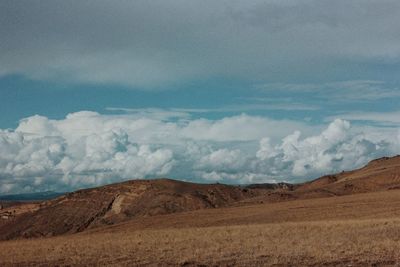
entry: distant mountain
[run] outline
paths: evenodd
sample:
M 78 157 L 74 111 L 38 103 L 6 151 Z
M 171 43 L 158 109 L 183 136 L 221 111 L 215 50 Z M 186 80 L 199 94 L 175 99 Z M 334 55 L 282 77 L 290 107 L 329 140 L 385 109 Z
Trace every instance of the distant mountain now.
M 56 198 L 66 193 L 64 193 L 49 191 L 45 191 L 47 192 L 28 193 L 20 194 L 0 195 L 0 200 L 3 201 L 31 201 L 48 200 Z

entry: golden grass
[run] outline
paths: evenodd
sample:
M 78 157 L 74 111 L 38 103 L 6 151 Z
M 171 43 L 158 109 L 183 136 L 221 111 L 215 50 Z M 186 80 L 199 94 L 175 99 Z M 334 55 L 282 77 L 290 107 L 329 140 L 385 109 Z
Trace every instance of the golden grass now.
M 36 265 L 95 265 L 99 266 L 112 265 L 130 266 L 135 265 L 156 265 L 160 263 L 164 265 L 194 265 L 198 264 L 213 265 L 237 265 L 242 266 L 269 265 L 353 265 L 394 265 L 400 263 L 400 219 L 376 219 L 370 220 L 328 221 L 251 225 L 174 229 L 131 231 L 122 231 L 115 233 L 80 234 L 46 239 L 9 241 L 0 243 L 0 266 L 19 265 L 23 266 Z
M 79 234 L 32 240 L 20 240 L 0 242 L 0 266 L 148 266 L 196 266 L 200 265 L 213 266 L 392 266 L 400 266 L 400 241 L 399 190 L 375 194 L 366 194 L 327 199 L 294 201 L 290 202 L 223 209 L 206 210 L 137 220 L 117 226 L 99 229 Z M 159 222 L 158 227 L 146 228 L 144 224 L 151 221 Z

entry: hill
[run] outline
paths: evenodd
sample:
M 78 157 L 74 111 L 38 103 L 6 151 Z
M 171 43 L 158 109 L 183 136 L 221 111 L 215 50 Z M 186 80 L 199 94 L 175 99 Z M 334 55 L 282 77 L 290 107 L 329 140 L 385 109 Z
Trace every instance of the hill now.
M 220 184 L 197 184 L 165 179 L 156 180 L 134 180 L 91 189 L 80 190 L 39 204 L 36 210 L 31 210 L 15 217 L 12 212 L 3 209 L 3 215 L 7 211 L 7 222 L 0 227 L 0 238 L 7 239 L 21 237 L 34 237 L 58 235 L 68 233 L 80 232 L 88 228 L 119 223 L 134 218 L 188 211 L 200 209 L 225 207 L 239 201 L 261 195 L 267 190 L 261 189 L 250 189 Z M 20 210 L 21 206 L 8 208 L 14 210 Z
M 386 157 L 373 160 L 362 168 L 350 171 L 343 171 L 339 173 L 326 175 L 311 181 L 299 184 L 277 183 L 279 184 L 259 184 L 249 185 L 248 188 L 263 188 L 274 189 L 261 196 L 241 201 L 242 204 L 271 202 L 301 199 L 341 196 L 353 194 L 383 191 L 396 189 L 400 189 L 400 156 Z
M 372 161 L 361 169 L 325 176 L 309 182 L 294 185 L 285 183 L 273 184 L 262 184 L 243 186 L 235 186 L 219 184 L 197 184 L 167 179 L 147 180 L 136 180 L 68 193 L 58 198 L 37 203 L 29 204 L 31 206 L 20 205 L 0 210 L 0 239 L 7 239 L 49 236 L 80 232 L 102 226 L 118 224 L 140 218 L 152 216 L 178 213 L 204 209 L 212 209 L 224 207 L 241 206 L 305 199 L 348 195 L 371 192 L 386 191 L 400 188 L 400 156 L 392 157 L 386 157 Z
M 296 190 L 297 193 L 302 194 L 320 194 L 325 196 L 334 195 L 344 195 L 358 193 L 375 192 L 385 190 L 400 189 L 400 156 L 396 156 L 394 157 L 385 157 L 371 161 L 365 166 L 359 169 L 351 171 L 343 172 L 331 175 L 327 175 L 312 181 L 300 185 Z
M 147 217 L 141 217 L 111 226 L 94 228 L 77 234 L 43 238 L 0 241 L 0 266 L 165 266 L 332 266 L 376 266 L 383 267 L 400 265 L 400 244 L 399 240 L 400 226 L 400 195 L 398 189 L 371 193 L 354 194 L 337 197 L 308 199 L 213 209 L 202 209 L 194 211 Z

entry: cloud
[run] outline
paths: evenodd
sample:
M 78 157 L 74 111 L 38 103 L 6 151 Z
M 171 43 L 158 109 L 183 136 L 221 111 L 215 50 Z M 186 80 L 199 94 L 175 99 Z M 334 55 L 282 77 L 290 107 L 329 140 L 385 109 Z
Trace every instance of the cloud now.
M 375 158 L 399 153 L 400 149 L 399 135 L 392 135 L 386 139 L 380 139 L 361 132 L 352 132 L 350 122 L 339 119 L 336 119 L 324 130 L 320 134 L 311 136 L 301 139 L 301 133 L 297 131 L 283 138 L 280 143 L 272 145 L 268 137 L 262 138 L 259 144 L 259 148 L 255 155 L 242 155 L 236 150 L 217 150 L 204 157 L 202 163 L 206 161 L 208 165 L 200 165 L 204 169 L 198 173 L 206 180 L 219 181 L 238 181 L 243 183 L 287 181 L 303 181 L 305 177 L 317 177 L 324 174 L 357 168 Z
M 191 120 L 185 127 L 183 127 L 181 133 L 183 137 L 193 139 L 200 140 L 223 141 L 247 141 L 258 140 L 267 134 L 273 138 L 278 138 L 285 134 L 289 133 L 294 130 L 301 128 L 306 131 L 311 131 L 310 127 L 306 127 L 304 123 L 287 120 L 274 120 L 263 117 L 251 116 L 244 114 L 238 116 L 226 117 L 216 121 L 204 119 Z
M 68 3 L 60 3 L 46 0 L 38 2 L 28 1 L 4 1 L 0 6 L 0 33 L 3 38 L 0 48 L 0 75 L 20 74 L 35 79 L 98 83 L 114 83 L 143 88 L 152 88 L 188 81 L 223 77 L 256 81 L 279 82 L 283 80 L 323 80 L 330 76 L 343 81 L 351 73 L 358 77 L 380 76 L 380 72 L 370 72 L 377 66 L 392 66 L 398 63 L 400 52 L 399 25 L 399 1 L 318 1 L 314 0 L 294 1 L 184 1 L 180 0 L 164 1 L 91 1 Z
M 53 189 L 64 190 L 120 181 L 126 179 L 147 177 L 148 175 L 159 176 L 167 174 L 173 165 L 173 152 L 167 149 L 159 148 L 151 148 L 146 145 L 138 145 L 129 142 L 126 134 L 122 131 L 106 131 L 85 136 L 78 136 L 74 139 L 69 139 L 64 136 L 51 137 L 47 136 L 34 137 L 18 132 L 1 131 L 0 136 L 0 145 L 2 152 L 0 156 L 0 178 L 1 182 L 0 191 L 24 191 Z
M 318 110 L 321 108 L 316 106 L 290 102 L 286 101 L 279 103 L 274 99 L 274 101 L 261 98 L 240 98 L 240 100 L 251 103 L 245 104 L 228 105 L 218 108 L 170 108 L 166 109 L 156 108 L 127 108 L 107 107 L 106 110 L 114 112 L 126 113 L 133 114 L 151 116 L 157 119 L 184 118 L 188 118 L 193 114 L 222 113 L 235 113 L 249 111 L 277 110 L 290 111 L 313 111 Z
M 325 83 L 297 84 L 275 83 L 260 85 L 257 86 L 258 89 L 265 92 L 280 91 L 290 94 L 304 95 L 312 99 L 337 102 L 359 102 L 374 101 L 383 99 L 400 98 L 400 92 L 397 87 L 381 81 L 367 80 L 349 80 L 347 81 Z
M 391 112 L 358 112 L 346 113 L 340 114 L 340 117 L 344 118 L 344 119 L 356 121 L 365 121 L 382 124 L 389 125 L 395 125 L 395 126 L 400 124 L 400 111 L 393 111 Z
M 348 121 L 337 119 L 321 130 L 321 126 L 314 126 L 292 121 L 279 121 L 266 118 L 244 115 L 226 117 L 219 120 L 212 120 L 185 118 L 170 120 L 145 113 L 135 114 L 103 115 L 89 110 L 68 114 L 65 119 L 55 120 L 37 115 L 23 119 L 15 130 L 0 130 L 0 193 L 52 190 L 62 191 L 137 178 L 171 177 L 195 181 L 216 181 L 232 183 L 248 183 L 285 181 L 294 182 L 312 178 L 324 174 L 361 166 L 373 158 L 396 154 L 400 152 L 400 131 L 396 128 L 382 128 L 372 127 L 363 129 L 351 126 Z

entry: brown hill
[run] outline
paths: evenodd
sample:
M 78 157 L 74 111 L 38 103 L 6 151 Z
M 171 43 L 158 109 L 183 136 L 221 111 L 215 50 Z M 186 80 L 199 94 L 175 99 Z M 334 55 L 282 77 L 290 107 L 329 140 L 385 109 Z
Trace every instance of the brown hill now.
M 400 188 L 400 156 L 393 157 L 386 157 L 374 160 L 370 162 L 365 166 L 359 169 L 340 173 L 332 175 L 327 175 L 312 181 L 300 185 L 296 190 L 296 194 L 302 195 L 319 194 L 328 196 L 331 195 L 346 195 L 350 194 L 372 192 Z
M 324 266 L 328 267 L 339 266 L 400 266 L 400 244 L 399 240 L 400 222 L 400 190 L 388 190 L 379 192 L 349 195 L 337 197 L 309 199 L 214 209 L 204 209 L 193 211 L 139 218 L 115 225 L 96 228 L 77 234 L 30 240 L 13 240 L 0 242 L 0 266 L 163 266 Z
M 207 208 L 215 208 L 228 206 L 236 202 L 262 194 L 266 190 L 254 189 L 248 189 L 237 186 L 232 186 L 220 184 L 197 184 L 165 179 L 157 180 L 136 180 L 90 189 L 80 190 L 49 201 L 42 202 L 37 210 L 13 217 L 11 212 L 6 224 L 0 225 L 0 239 L 7 239 L 21 237 L 29 237 L 50 236 L 78 232 L 98 226 L 119 223 L 134 218 L 188 211 Z
M 266 183 L 266 187 L 275 189 L 265 194 L 255 198 L 242 200 L 241 203 L 258 202 L 268 202 L 288 200 L 326 197 L 347 195 L 352 194 L 382 191 L 396 189 L 400 189 L 400 155 L 392 157 L 385 157 L 373 160 L 363 167 L 359 169 L 351 171 L 345 171 L 336 174 L 326 175 L 311 181 L 300 184 L 293 184 L 279 183 L 274 186 Z M 251 185 L 252 188 L 262 188 L 264 185 Z
M 294 185 L 285 183 L 273 184 L 263 184 L 244 186 L 234 186 L 219 184 L 198 184 L 166 179 L 150 180 L 136 180 L 89 189 L 76 191 L 50 201 L 46 201 L 26 207 L 22 205 L 6 208 L 0 211 L 8 216 L 0 219 L 0 239 L 12 239 L 22 237 L 30 237 L 49 236 L 80 232 L 92 228 L 119 223 L 137 218 L 197 210 L 201 209 L 248 205 L 258 203 L 278 202 L 290 200 L 346 195 L 358 193 L 381 191 L 400 188 L 400 156 L 390 158 L 386 157 L 372 161 L 361 169 L 325 176 L 309 182 Z

